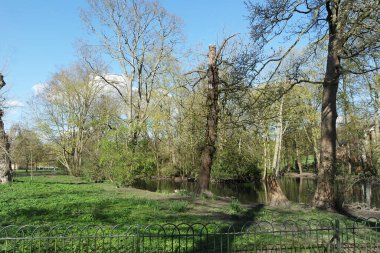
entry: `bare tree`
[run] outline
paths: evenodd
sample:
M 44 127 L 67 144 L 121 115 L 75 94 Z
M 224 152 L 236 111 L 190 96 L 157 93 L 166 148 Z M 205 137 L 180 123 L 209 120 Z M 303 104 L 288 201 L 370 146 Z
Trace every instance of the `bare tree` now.
M 323 80 L 311 80 L 302 71 L 303 62 L 294 65 L 294 71 L 288 74 L 288 78 L 294 83 L 309 82 L 320 83 L 323 87 L 323 93 L 321 113 L 321 147 L 317 189 L 314 198 L 314 206 L 324 209 L 331 208 L 336 208 L 336 204 L 333 184 L 335 177 L 336 153 L 336 121 L 337 117 L 336 96 L 341 75 L 346 71 L 358 74 L 370 71 L 376 68 L 366 65 L 361 65 L 357 70 L 344 69 L 341 62 L 345 60 L 353 60 L 363 55 L 377 54 L 380 44 L 380 22 L 378 18 L 380 14 L 380 0 L 374 0 L 267 0 L 264 4 L 248 1 L 247 6 L 250 12 L 251 30 L 251 36 L 257 47 L 267 49 L 271 42 L 278 43 L 278 39 L 282 38 L 289 45 L 286 49 L 282 48 L 261 59 L 262 64 L 254 72 L 255 77 L 265 69 L 271 68 L 268 79 L 272 79 L 284 60 L 299 44 L 307 42 L 309 43 L 305 60 L 312 59 L 318 48 L 327 44 L 326 61 L 326 67 Z
M 44 89 L 37 97 L 34 101 L 34 107 L 36 118 L 36 122 L 40 130 L 46 138 L 55 144 L 55 150 L 59 161 L 67 170 L 72 175 L 77 176 L 81 175 L 82 157 L 86 142 L 90 139 L 95 129 L 92 120 L 94 114 L 101 113 L 95 111 L 95 104 L 100 96 L 100 92 L 104 85 L 97 80 L 89 69 L 76 64 L 70 68 L 64 69 L 55 74 Z
M 175 16 L 169 13 L 156 1 L 140 0 L 88 0 L 90 9 L 82 12 L 82 17 L 92 33 L 96 35 L 101 45 L 101 49 L 110 57 L 117 62 L 122 74 L 124 81 L 124 85 L 120 86 L 107 79 L 105 75 L 101 73 L 96 73 L 103 78 L 103 80 L 114 88 L 121 97 L 129 111 L 128 120 L 130 124 L 131 133 L 133 142 L 136 142 L 139 133 L 144 129 L 144 125 L 148 117 L 148 111 L 152 98 L 153 90 L 159 89 L 159 79 L 171 73 L 170 68 L 170 62 L 175 61 L 173 54 L 175 47 L 181 38 L 180 20 Z

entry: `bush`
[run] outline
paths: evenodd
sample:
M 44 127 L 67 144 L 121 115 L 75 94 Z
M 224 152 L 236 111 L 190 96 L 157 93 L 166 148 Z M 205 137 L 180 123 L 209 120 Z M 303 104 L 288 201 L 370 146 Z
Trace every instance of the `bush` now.
M 240 214 L 246 210 L 240 206 L 242 205 L 240 203 L 237 199 L 233 199 L 229 204 L 226 209 L 225 212 L 228 214 L 232 215 L 236 215 Z
M 253 158 L 246 154 L 238 152 L 238 150 L 232 147 L 221 150 L 218 152 L 214 163 L 212 169 L 212 177 L 215 179 L 225 180 L 227 179 L 248 181 L 253 180 L 260 179 L 260 171 L 257 165 L 257 161 Z
M 100 158 L 101 165 L 104 169 L 106 176 L 116 183 L 119 186 L 131 185 L 140 180 L 148 179 L 154 175 L 156 170 L 156 166 L 154 156 L 150 149 L 147 141 L 140 141 L 136 144 L 127 145 L 127 137 L 119 134 L 115 130 L 115 133 L 111 133 L 102 141 L 101 148 L 101 160 Z
M 169 206 L 169 210 L 172 210 L 170 211 L 178 213 L 187 211 L 189 208 L 189 202 L 185 201 L 172 201 Z

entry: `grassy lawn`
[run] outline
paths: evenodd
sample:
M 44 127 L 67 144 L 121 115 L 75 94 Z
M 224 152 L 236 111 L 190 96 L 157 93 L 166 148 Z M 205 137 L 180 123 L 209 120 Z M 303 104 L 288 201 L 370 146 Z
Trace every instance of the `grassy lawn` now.
M 345 219 L 342 215 L 333 213 L 323 212 L 302 206 L 296 205 L 284 209 L 267 207 L 256 203 L 249 205 L 242 205 L 237 200 L 223 199 L 207 199 L 192 196 L 186 193 L 170 193 L 164 194 L 129 188 L 117 188 L 111 183 L 104 183 L 98 184 L 89 182 L 83 179 L 67 176 L 39 176 L 32 179 L 28 177 L 16 179 L 11 185 L 0 185 L 0 225 L 49 224 L 105 224 L 109 225 L 122 224 L 138 224 L 216 222 L 226 223 L 239 221 L 270 220 L 285 221 L 289 220 L 334 218 Z
M 94 184 L 83 179 L 66 176 L 40 176 L 32 178 L 28 177 L 18 178 L 10 185 L 0 185 L 0 252 L 93 252 L 138 252 L 136 247 L 151 252 L 174 252 L 180 248 L 185 252 L 204 252 L 215 250 L 219 252 L 239 252 L 243 249 L 266 249 L 280 247 L 293 247 L 303 252 L 314 252 L 316 246 L 324 248 L 333 236 L 334 231 L 331 227 L 322 231 L 313 230 L 294 230 L 293 224 L 307 229 L 320 228 L 306 223 L 313 220 L 312 225 L 321 222 L 325 219 L 339 219 L 344 223 L 348 218 L 335 213 L 318 211 L 308 207 L 295 204 L 288 207 L 274 208 L 257 203 L 242 205 L 236 200 L 219 198 L 207 199 L 184 192 L 163 194 L 130 188 L 117 188 L 111 183 Z M 379 233 L 371 230 L 356 230 L 356 238 L 345 235 L 346 246 L 355 240 L 358 245 L 370 245 Z M 252 227 L 241 224 L 248 221 L 261 221 L 260 225 Z M 153 225 L 136 230 L 137 226 L 127 226 L 131 224 Z M 8 225 L 21 226 L 26 224 L 47 226 L 4 227 Z M 14 240 L 3 238 L 9 235 L 22 238 Z M 200 223 L 191 227 L 183 223 L 191 224 Z M 265 224 L 264 220 L 277 222 Z M 92 235 L 83 238 L 77 235 Z M 160 225 L 169 223 L 182 225 Z M 216 223 L 202 227 L 208 223 Z M 178 233 L 182 233 L 181 241 Z M 270 232 L 274 229 L 279 232 Z M 107 235 L 118 235 L 112 237 Z

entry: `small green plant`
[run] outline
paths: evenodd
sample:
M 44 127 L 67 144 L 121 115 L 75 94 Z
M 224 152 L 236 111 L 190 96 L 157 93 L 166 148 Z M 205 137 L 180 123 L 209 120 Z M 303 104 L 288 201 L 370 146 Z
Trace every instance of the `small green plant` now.
M 175 190 L 175 193 L 180 196 L 190 196 L 190 192 L 185 189 L 178 189 L 180 190 Z
M 158 192 L 164 194 L 172 194 L 173 193 L 172 190 L 166 189 L 161 189 L 163 190 L 159 190 Z
M 233 199 L 226 208 L 225 212 L 228 214 L 232 215 L 236 215 L 241 213 L 245 211 L 245 209 L 241 206 L 240 202 L 236 199 Z
M 217 199 L 217 195 L 216 197 L 212 192 L 208 191 L 204 192 L 203 191 L 200 195 L 200 198 L 203 200 L 211 199 L 213 200 Z
M 170 201 L 169 209 L 170 211 L 180 213 L 180 212 L 184 212 L 189 209 L 189 202 L 185 201 L 172 201 L 171 203 Z

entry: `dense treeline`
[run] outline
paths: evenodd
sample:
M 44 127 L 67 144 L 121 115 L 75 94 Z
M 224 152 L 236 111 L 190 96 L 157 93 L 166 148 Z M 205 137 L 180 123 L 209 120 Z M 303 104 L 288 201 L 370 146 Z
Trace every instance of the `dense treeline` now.
M 137 181 L 153 177 L 170 177 L 177 176 L 198 178 L 204 166 L 211 166 L 211 180 L 237 180 L 250 181 L 270 177 L 269 186 L 276 187 L 275 177 L 290 172 L 318 174 L 318 188 L 315 200 L 315 206 L 326 208 L 332 207 L 334 200 L 331 184 L 337 174 L 353 174 L 378 175 L 380 154 L 379 143 L 379 102 L 380 85 L 379 60 L 378 1 L 268 1 L 264 4 L 246 3 L 250 15 L 251 37 L 247 45 L 237 34 L 227 38 L 216 48 L 198 62 L 189 63 L 183 59 L 195 58 L 200 55 L 186 55 L 177 49 L 183 44 L 180 18 L 169 13 L 156 1 L 89 0 L 89 10 L 84 10 L 81 17 L 101 46 L 82 45 L 80 61 L 54 74 L 43 89 L 31 102 L 36 130 L 13 127 L 12 136 L 12 161 L 21 166 L 36 163 L 50 162 L 53 153 L 57 164 L 76 176 L 86 176 L 96 181 L 111 180 L 120 185 L 130 185 Z M 104 55 L 113 60 L 112 71 L 104 62 Z M 281 38 L 287 47 L 278 47 Z M 211 151 L 205 156 L 207 148 Z
M 72 174 L 79 176 L 89 176 L 95 180 L 110 179 L 122 184 L 130 184 L 135 180 L 156 176 L 163 177 L 180 176 L 197 177 L 200 165 L 200 149 L 203 142 L 205 123 L 205 95 L 206 83 L 200 83 L 194 87 L 181 83 L 176 87 L 169 90 L 160 89 L 152 98 L 152 104 L 158 104 L 148 111 L 150 116 L 142 128 L 136 143 L 130 143 L 131 132 L 126 114 L 128 107 L 121 106 L 123 102 L 113 90 L 96 78 L 90 81 L 91 73 L 83 71 L 83 66 L 76 64 L 54 76 L 45 89 L 34 99 L 33 104 L 36 114 L 37 131 L 14 126 L 11 132 L 13 161 L 21 166 L 28 166 L 31 158 L 40 164 L 50 159 L 43 150 L 48 147 L 59 159 L 59 164 Z M 212 171 L 212 178 L 216 180 L 228 179 L 249 180 L 259 179 L 266 171 L 291 172 L 316 172 L 318 163 L 320 130 L 320 87 L 313 84 L 304 84 L 295 86 L 279 99 L 277 98 L 286 85 L 282 83 L 247 89 L 229 98 L 230 93 L 220 99 L 221 109 L 216 156 Z M 374 123 L 374 109 L 372 89 L 362 81 L 351 82 L 347 80 L 344 87 L 340 90 L 338 103 L 342 105 L 338 122 L 338 159 L 340 172 L 345 173 L 376 172 L 378 151 L 376 143 Z M 280 130 L 282 145 L 275 150 Z M 369 75 L 368 80 L 372 79 L 374 84 L 376 75 Z M 279 164 L 273 161 L 279 156 Z M 280 114 L 283 122 L 279 126 Z

